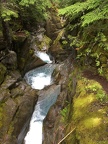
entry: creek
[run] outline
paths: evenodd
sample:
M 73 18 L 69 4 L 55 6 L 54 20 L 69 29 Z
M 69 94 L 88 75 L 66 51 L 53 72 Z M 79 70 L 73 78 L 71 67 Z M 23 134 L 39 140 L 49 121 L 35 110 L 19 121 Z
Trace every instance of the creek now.
M 28 84 L 34 89 L 38 89 L 39 90 L 38 93 L 39 97 L 35 107 L 34 110 L 33 115 L 32 115 L 29 127 L 29 130 L 24 140 L 25 142 L 25 144 L 42 144 L 42 141 L 44 138 L 42 130 L 43 128 L 43 121 L 47 114 L 50 108 L 56 101 L 57 97 L 60 93 L 61 86 L 59 85 L 55 85 L 53 84 L 53 80 L 52 76 L 51 76 L 53 72 L 56 67 L 56 64 L 50 63 L 52 62 L 47 54 L 42 52 L 36 52 L 36 55 L 42 59 L 43 61 L 47 62 L 47 64 L 38 68 L 34 69 L 30 71 L 25 74 L 25 79 Z M 51 86 L 50 86 L 46 89 L 43 88 L 49 85 L 53 85 Z

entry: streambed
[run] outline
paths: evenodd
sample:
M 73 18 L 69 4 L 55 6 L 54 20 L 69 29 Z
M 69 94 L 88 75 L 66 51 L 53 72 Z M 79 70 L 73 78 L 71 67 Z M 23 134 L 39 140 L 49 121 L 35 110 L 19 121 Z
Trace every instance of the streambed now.
M 54 85 L 50 86 L 46 91 L 45 89 L 42 93 L 41 91 L 44 87 L 52 84 L 53 83 L 53 79 L 51 75 L 52 75 L 54 68 L 55 70 L 56 65 L 54 64 L 50 64 L 51 62 L 50 58 L 46 54 L 42 53 L 38 53 L 38 56 L 48 63 L 49 64 L 47 64 L 43 66 L 32 70 L 25 74 L 25 79 L 28 84 L 34 89 L 36 89 L 40 90 L 39 93 L 39 98 L 34 110 L 30 123 L 29 130 L 25 138 L 25 144 L 42 144 L 43 135 L 42 133 L 43 121 L 47 114 L 50 108 L 56 101 L 57 97 L 60 93 L 61 86 L 59 85 Z

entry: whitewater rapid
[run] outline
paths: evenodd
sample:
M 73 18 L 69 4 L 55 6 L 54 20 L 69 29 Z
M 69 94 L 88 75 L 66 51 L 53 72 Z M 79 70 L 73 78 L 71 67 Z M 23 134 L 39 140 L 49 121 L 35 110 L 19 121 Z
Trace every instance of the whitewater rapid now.
M 57 97 L 60 93 L 60 89 L 61 89 L 60 85 L 58 85 L 50 88 L 39 95 L 40 97 L 35 107 L 30 123 L 29 130 L 25 138 L 25 144 L 42 144 L 43 136 L 42 131 L 43 125 L 43 121 L 47 114 L 50 108 L 56 101 Z M 32 70 L 26 73 L 24 79 L 25 77 L 26 82 L 34 89 L 42 90 L 45 86 L 51 85 L 53 82 L 52 76 L 51 76 L 56 66 L 55 64 L 51 64 L 52 61 L 51 61 L 49 57 L 46 53 L 38 52 L 35 54 L 37 55 L 43 60 L 48 63 L 49 64 L 47 64 L 43 66 Z

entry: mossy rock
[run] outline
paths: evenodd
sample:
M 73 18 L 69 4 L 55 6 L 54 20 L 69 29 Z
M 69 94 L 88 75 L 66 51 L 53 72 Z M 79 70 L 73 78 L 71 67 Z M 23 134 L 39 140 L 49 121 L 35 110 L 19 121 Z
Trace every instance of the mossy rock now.
M 1 62 L 0 64 L 0 85 L 3 81 L 6 73 L 6 68 Z
M 76 93 L 73 99 L 73 105 L 71 106 L 71 110 L 69 114 L 69 122 L 66 131 L 66 133 L 68 133 L 73 129 L 71 128 L 76 127 L 76 130 L 66 138 L 66 144 L 71 144 L 69 143 L 76 144 L 78 141 L 78 144 L 107 144 L 108 142 L 108 129 L 107 131 L 108 125 L 108 116 L 107 111 L 108 113 L 108 108 L 106 104 L 105 105 L 106 94 L 102 87 L 99 83 L 94 80 L 89 80 L 83 77 L 79 80 L 78 79 Z M 100 99 L 99 94 L 104 96 Z
M 42 50 L 47 50 L 47 52 L 49 48 L 52 41 L 50 38 L 45 35 L 44 35 L 41 43 L 39 44 L 38 45 L 39 49 Z
M 24 41 L 28 36 L 29 38 L 29 34 L 30 35 L 28 31 L 24 30 L 26 31 L 19 31 L 13 34 L 12 37 L 14 41 L 19 42 L 24 42 Z

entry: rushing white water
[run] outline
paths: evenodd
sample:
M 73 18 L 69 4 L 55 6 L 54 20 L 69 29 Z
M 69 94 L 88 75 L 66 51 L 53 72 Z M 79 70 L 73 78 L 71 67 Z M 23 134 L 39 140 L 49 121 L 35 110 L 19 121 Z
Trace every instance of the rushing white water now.
M 41 95 L 42 98 L 44 95 L 44 99 L 40 101 L 38 101 L 35 107 L 35 110 L 32 116 L 30 124 L 30 129 L 25 138 L 25 143 L 28 144 L 42 144 L 42 138 L 43 140 L 42 133 L 43 121 L 45 117 L 48 112 L 49 108 L 55 103 L 58 95 L 59 95 L 60 91 L 60 85 L 58 85 L 54 87 L 51 89 L 47 91 L 49 92 L 43 93 L 43 96 Z
M 47 90 L 43 90 L 43 92 L 39 94 L 39 98 L 32 116 L 30 123 L 29 131 L 26 136 L 25 139 L 25 144 L 42 144 L 42 140 L 43 138 L 42 133 L 43 121 L 48 112 L 49 108 L 56 102 L 57 97 L 60 93 L 60 85 L 54 85 L 56 86 L 52 86 Z M 52 79 L 51 76 L 53 71 L 55 67 L 55 65 L 51 64 L 47 64 L 43 66 L 30 71 L 27 74 L 26 72 L 25 78 L 28 84 L 31 85 L 32 88 L 41 90 L 42 89 L 46 86 L 51 84 L 52 83 Z M 44 56 L 43 60 L 44 59 L 48 62 L 50 63 L 50 59 L 48 59 L 48 55 L 46 56 L 42 54 L 39 53 L 39 56 L 42 58 L 41 56 Z
M 55 67 L 56 66 L 51 64 L 47 64 L 43 66 L 32 70 L 26 73 L 25 76 L 26 82 L 30 85 L 32 85 L 30 86 L 34 89 L 38 89 L 41 90 L 42 89 L 46 86 L 50 85 L 52 82 L 52 80 L 51 75 Z
M 41 52 L 42 51 L 39 51 L 35 52 L 35 53 L 37 57 L 38 57 L 47 63 L 52 63 L 52 60 L 51 62 L 50 58 L 47 53 Z

